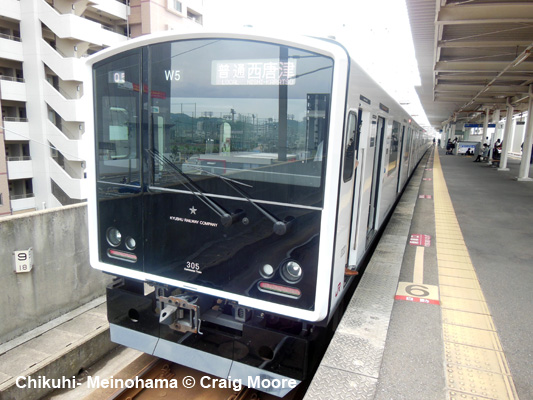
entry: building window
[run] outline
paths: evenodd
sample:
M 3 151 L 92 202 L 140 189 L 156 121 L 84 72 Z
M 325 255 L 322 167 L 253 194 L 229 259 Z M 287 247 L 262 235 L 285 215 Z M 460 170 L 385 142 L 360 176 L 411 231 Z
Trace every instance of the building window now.
M 175 0 L 171 0 L 173 3 L 173 8 L 177 11 L 181 13 L 182 11 L 182 5 L 181 1 Z
M 202 17 L 202 15 L 194 12 L 189 9 L 188 8 L 187 15 L 188 19 L 189 19 L 201 25 L 203 24 Z
M 0 193 L 0 206 L 4 205 L 3 204 L 3 195 L 4 194 Z

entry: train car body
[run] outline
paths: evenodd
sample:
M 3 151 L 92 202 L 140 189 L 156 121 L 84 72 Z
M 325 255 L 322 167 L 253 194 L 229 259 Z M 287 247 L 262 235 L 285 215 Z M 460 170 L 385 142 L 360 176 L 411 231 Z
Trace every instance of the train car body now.
M 292 388 L 279 382 L 299 382 L 306 378 L 319 328 L 327 325 L 352 280 L 345 271 L 357 269 L 430 141 L 402 108 L 361 70 L 342 46 L 333 41 L 314 38 L 276 38 L 259 35 L 203 32 L 186 34 L 168 33 L 143 37 L 93 55 L 86 64 L 95 89 L 88 96 L 95 118 L 87 123 L 86 130 L 95 134 L 86 145 L 93 158 L 88 162 L 90 247 L 91 266 L 121 278 L 108 288 L 108 316 L 113 341 L 225 378 L 239 379 L 246 383 L 250 376 L 272 383 L 261 388 L 281 396 Z

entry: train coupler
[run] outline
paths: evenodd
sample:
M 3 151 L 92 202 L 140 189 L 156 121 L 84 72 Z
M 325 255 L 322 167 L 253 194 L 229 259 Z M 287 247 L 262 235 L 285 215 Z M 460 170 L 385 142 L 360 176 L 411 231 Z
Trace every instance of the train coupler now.
M 201 334 L 200 329 L 200 325 L 201 321 L 199 317 L 200 313 L 200 306 L 196 304 L 198 297 L 187 295 L 181 295 L 179 296 L 171 296 L 167 297 L 161 296 L 159 298 L 160 307 L 161 311 L 159 321 L 162 324 L 167 325 L 172 329 L 184 333 L 188 332 Z

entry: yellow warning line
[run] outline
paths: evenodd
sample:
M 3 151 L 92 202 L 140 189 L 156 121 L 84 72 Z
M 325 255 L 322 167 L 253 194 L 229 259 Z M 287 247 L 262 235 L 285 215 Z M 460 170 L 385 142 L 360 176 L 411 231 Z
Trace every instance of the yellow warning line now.
M 420 246 L 417 246 L 416 249 L 413 278 L 413 283 L 418 284 L 423 284 L 424 270 L 424 247 Z
M 445 358 L 445 369 L 448 399 L 518 399 L 515 386 L 496 330 L 467 249 L 451 200 L 443 174 L 438 153 L 434 153 L 433 177 L 437 254 Z

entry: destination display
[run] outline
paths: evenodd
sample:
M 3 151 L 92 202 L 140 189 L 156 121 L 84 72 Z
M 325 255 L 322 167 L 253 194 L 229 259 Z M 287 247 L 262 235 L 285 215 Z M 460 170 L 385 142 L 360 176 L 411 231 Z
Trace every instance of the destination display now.
M 212 60 L 212 79 L 211 84 L 216 85 L 257 85 L 261 86 L 272 85 L 295 85 L 296 81 L 296 60 L 282 61 L 274 59 L 254 59 L 252 60 Z

